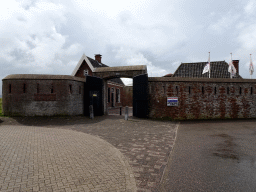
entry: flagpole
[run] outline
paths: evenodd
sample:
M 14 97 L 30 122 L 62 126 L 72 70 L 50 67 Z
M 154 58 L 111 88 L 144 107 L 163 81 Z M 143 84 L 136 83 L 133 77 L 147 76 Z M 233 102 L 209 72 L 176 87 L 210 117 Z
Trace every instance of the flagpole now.
M 251 70 L 251 64 L 252 62 L 251 57 L 251 53 L 250 56 L 250 68 Z M 250 70 L 250 78 L 251 80 L 252 78 L 252 74 Z
M 232 80 L 232 65 L 231 67 L 230 77 Z M 232 53 L 230 53 L 231 55 L 231 64 L 233 64 L 232 57 Z
M 210 65 L 210 51 L 209 53 L 209 79 L 210 77 L 211 68 Z

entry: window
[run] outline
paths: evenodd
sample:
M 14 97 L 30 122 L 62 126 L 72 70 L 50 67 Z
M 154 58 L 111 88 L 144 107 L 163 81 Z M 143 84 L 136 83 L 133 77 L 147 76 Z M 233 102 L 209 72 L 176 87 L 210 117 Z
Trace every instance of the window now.
M 37 95 L 39 92 L 39 84 L 37 82 Z
M 23 93 L 26 93 L 26 84 L 24 82 L 23 87 Z
M 189 85 L 189 94 L 191 94 L 191 89 Z
M 216 86 L 214 90 L 215 96 L 216 94 L 217 90 Z
M 9 93 L 11 93 L 11 84 L 9 84 Z
M 116 102 L 120 102 L 120 89 L 116 89 Z
M 202 94 L 204 94 L 204 87 L 202 87 Z
M 164 96 L 166 94 L 166 90 L 165 86 L 163 86 L 163 90 Z
M 178 86 L 176 86 L 176 92 L 178 96 Z
M 240 86 L 240 91 L 239 92 L 241 96 L 242 93 L 242 88 Z
M 84 76 L 87 76 L 89 74 L 89 70 L 87 69 L 85 69 L 84 72 Z
M 227 94 L 229 94 L 229 87 L 227 87 Z
M 253 93 L 253 87 L 251 87 L 251 96 Z
M 110 102 L 110 88 L 108 88 L 108 102 Z
M 71 95 L 72 93 L 72 85 L 69 85 L 69 91 Z
M 79 94 L 81 94 L 81 86 L 79 86 Z

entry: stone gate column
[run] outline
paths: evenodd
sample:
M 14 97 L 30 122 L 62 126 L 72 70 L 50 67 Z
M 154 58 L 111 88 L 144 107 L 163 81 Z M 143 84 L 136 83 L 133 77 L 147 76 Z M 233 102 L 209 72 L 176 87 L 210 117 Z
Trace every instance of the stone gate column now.
M 103 97 L 102 95 L 103 103 L 103 107 L 104 115 L 107 115 L 108 113 L 107 106 L 108 92 L 107 94 L 108 89 L 107 84 L 107 80 L 103 79 Z

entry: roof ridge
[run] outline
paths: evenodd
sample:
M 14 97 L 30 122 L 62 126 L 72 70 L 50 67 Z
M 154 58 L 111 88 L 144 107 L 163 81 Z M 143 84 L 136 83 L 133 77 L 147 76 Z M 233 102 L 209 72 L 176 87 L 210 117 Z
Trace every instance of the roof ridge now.
M 204 62 L 198 62 L 184 63 L 180 63 L 183 64 L 194 64 L 203 63 L 207 63 L 208 61 Z M 225 60 L 223 61 L 210 61 L 210 63 L 223 62 L 227 63 L 226 62 Z
M 93 66 L 90 62 L 88 58 L 84 53 L 78 62 L 76 66 L 71 75 L 74 76 L 75 76 L 77 72 L 83 63 L 83 61 L 85 61 L 91 69 L 93 71 L 94 71 L 94 67 Z
M 204 67 L 207 62 L 196 62 L 192 63 L 181 63 L 174 73 L 173 76 L 174 77 L 184 77 L 199 78 L 203 78 L 208 76 L 209 75 L 205 73 L 203 74 Z M 211 64 L 211 77 L 214 78 L 230 78 L 230 76 L 228 70 L 228 64 L 225 60 L 223 61 L 212 61 Z M 243 78 L 238 74 L 236 74 L 234 78 Z

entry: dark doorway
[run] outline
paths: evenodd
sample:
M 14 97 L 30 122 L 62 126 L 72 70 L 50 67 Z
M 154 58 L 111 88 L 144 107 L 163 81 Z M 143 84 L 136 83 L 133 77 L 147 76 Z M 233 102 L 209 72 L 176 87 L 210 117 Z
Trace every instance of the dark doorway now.
M 133 116 L 137 117 L 144 118 L 148 116 L 148 75 L 146 74 L 142 74 L 144 75 L 139 75 L 134 77 L 133 80 Z
M 110 103 L 110 97 L 111 99 L 110 92 L 110 88 L 108 88 L 108 103 Z
M 111 96 L 111 107 L 114 107 L 114 93 L 112 91 Z
M 103 81 L 102 79 L 97 77 L 87 76 L 84 88 L 84 115 L 89 116 L 89 106 L 92 105 L 93 105 L 94 115 L 97 116 L 102 115 L 104 114 L 103 110 L 102 99 Z

